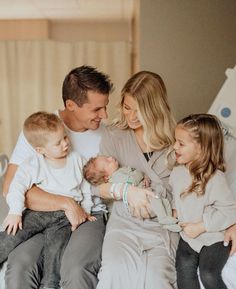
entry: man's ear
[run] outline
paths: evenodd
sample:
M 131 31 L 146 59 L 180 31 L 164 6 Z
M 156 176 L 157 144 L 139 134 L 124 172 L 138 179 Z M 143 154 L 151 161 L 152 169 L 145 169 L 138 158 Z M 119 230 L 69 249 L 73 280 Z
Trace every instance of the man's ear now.
M 74 101 L 69 99 L 70 100 L 66 100 L 66 107 L 68 110 L 73 112 L 78 106 Z
M 45 151 L 43 147 L 35 147 L 36 152 L 38 152 L 40 154 L 44 155 Z

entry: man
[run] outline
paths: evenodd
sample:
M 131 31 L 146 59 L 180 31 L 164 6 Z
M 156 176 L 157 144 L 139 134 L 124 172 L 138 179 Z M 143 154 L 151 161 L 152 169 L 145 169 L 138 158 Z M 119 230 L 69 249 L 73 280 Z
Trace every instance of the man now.
M 102 205 L 97 199 L 94 199 L 93 215 L 97 218 L 97 222 L 86 222 L 86 214 L 82 208 L 72 199 L 67 197 L 54 195 L 44 191 L 35 186 L 26 194 L 26 207 L 39 211 L 51 211 L 64 210 L 67 217 L 71 224 L 73 233 L 62 258 L 61 271 L 61 286 L 65 289 L 95 289 L 97 284 L 97 273 L 100 267 L 102 243 L 105 231 L 105 225 L 103 216 Z M 108 98 L 113 86 L 108 76 L 89 66 L 82 66 L 72 70 L 64 79 L 62 93 L 65 109 L 57 112 L 64 123 L 67 133 L 72 145 L 72 149 L 80 153 L 83 157 L 88 158 L 97 154 L 99 150 L 99 146 L 103 125 L 100 125 L 102 119 L 107 119 L 106 107 L 108 103 Z M 7 289 L 31 289 L 40 287 L 42 260 L 42 252 L 45 235 L 39 234 L 16 248 L 9 256 L 8 261 L 8 265 L 5 277 Z M 34 153 L 33 149 L 21 133 L 10 161 L 3 188 L 4 195 L 6 195 L 11 181 L 19 164 Z

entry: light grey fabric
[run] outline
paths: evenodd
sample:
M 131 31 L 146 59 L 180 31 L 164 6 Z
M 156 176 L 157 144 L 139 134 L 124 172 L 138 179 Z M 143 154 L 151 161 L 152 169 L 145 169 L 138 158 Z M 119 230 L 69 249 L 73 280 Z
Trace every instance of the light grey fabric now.
M 224 240 L 224 230 L 236 223 L 236 203 L 232 193 L 226 181 L 225 174 L 218 169 L 208 182 L 206 186 L 204 196 L 199 197 L 195 194 L 190 194 L 185 198 L 181 198 L 182 192 L 191 185 L 192 179 L 188 169 L 184 165 L 179 165 L 172 170 L 170 178 L 170 183 L 173 189 L 175 205 L 180 222 L 197 222 L 202 219 L 206 231 L 195 238 L 189 238 L 184 231 L 180 232 L 182 239 L 195 251 L 199 253 L 203 246 L 209 246 L 213 244 Z
M 73 233 L 65 251 L 62 259 L 61 272 L 61 286 L 65 289 L 95 289 L 98 281 L 97 278 L 98 271 L 101 265 L 101 253 L 103 240 L 105 232 L 104 213 L 102 212 L 98 212 L 93 214 L 98 220 L 94 222 L 87 222 L 83 224 Z
M 103 212 L 94 215 L 97 217 L 97 221 L 93 222 L 87 222 L 81 225 L 77 230 L 73 232 L 71 238 L 63 256 L 61 268 L 61 277 L 63 289 L 76 289 L 80 288 L 87 289 L 95 289 L 97 282 L 97 273 L 99 269 L 101 261 L 101 253 L 102 243 L 105 231 Z M 42 261 L 40 257 L 43 245 L 44 235 L 39 234 L 18 246 L 9 256 L 6 274 L 6 289 L 38 289 L 40 285 L 40 280 L 42 272 Z M 0 288 L 4 289 L 4 284 Z
M 149 197 L 150 204 L 152 211 L 152 216 L 153 220 L 158 221 L 162 225 L 164 225 L 164 228 L 169 230 L 173 232 L 178 232 L 182 230 L 180 226 L 177 224 L 178 220 L 172 216 L 172 211 L 170 203 L 168 199 L 160 198 L 160 195 L 165 188 L 160 185 L 154 190 L 154 192 L 157 198 Z M 143 181 L 144 179 L 144 174 L 136 169 L 128 167 L 122 167 L 116 170 L 109 178 L 109 182 L 114 183 L 126 183 L 134 185 L 140 187 L 144 187 Z
M 101 270 L 98 277 L 99 281 L 97 289 L 119 289 L 123 288 L 136 289 L 154 289 L 158 288 L 167 289 L 171 289 L 175 288 L 176 277 L 175 274 L 175 252 L 178 241 L 178 234 L 165 230 L 156 222 L 149 220 L 141 220 L 131 217 L 126 208 L 122 202 L 115 202 L 113 208 L 112 213 L 108 222 L 103 245 L 102 262 Z
M 158 288 L 167 289 L 171 289 L 176 288 L 175 259 L 175 252 L 178 241 L 178 234 L 170 232 L 162 228 L 159 223 L 151 220 L 142 220 L 132 217 L 122 201 L 115 201 L 110 218 L 108 222 L 103 245 L 102 266 L 99 275 L 99 281 L 97 289 L 119 289 L 123 288 L 136 289 L 154 289 Z M 115 157 L 121 166 L 129 166 L 145 173 L 151 179 L 151 183 L 153 190 L 158 184 L 167 189 L 162 191 L 161 197 L 165 198 L 169 198 L 168 189 L 168 180 L 170 172 L 166 166 L 166 151 L 154 152 L 149 162 L 147 162 L 136 141 L 133 131 L 129 130 L 121 131 L 116 129 L 112 130 L 108 129 L 102 137 L 101 146 L 101 154 Z

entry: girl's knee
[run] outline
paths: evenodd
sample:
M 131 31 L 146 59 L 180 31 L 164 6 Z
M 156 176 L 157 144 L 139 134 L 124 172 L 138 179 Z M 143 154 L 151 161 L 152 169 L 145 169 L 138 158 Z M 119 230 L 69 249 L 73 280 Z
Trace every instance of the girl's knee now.
M 221 279 L 221 275 L 220 273 L 210 269 L 200 270 L 200 278 L 204 286 L 204 287 L 209 288 L 217 288 L 218 286 L 219 279 Z M 218 278 L 217 276 L 218 274 Z

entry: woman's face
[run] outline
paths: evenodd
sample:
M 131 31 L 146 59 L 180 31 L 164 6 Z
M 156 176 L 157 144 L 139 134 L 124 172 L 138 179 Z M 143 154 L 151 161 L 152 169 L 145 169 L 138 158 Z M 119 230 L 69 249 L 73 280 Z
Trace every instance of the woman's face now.
M 138 107 L 137 102 L 131 95 L 127 94 L 126 94 L 124 98 L 123 106 L 122 110 L 129 127 L 134 130 L 138 129 L 138 128 L 142 127 L 142 125 L 138 118 L 138 114 L 137 109 Z

